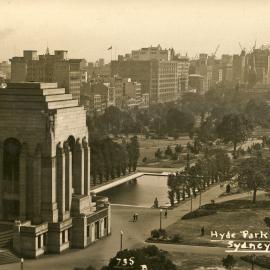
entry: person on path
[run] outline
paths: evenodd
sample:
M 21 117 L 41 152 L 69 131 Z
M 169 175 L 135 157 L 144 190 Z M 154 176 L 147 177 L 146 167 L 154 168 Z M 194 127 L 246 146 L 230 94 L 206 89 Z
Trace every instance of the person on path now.
M 134 212 L 133 217 L 133 222 L 137 221 L 136 220 L 136 214 Z
M 164 213 L 164 217 L 167 218 L 168 213 L 167 210 L 167 208 Z
M 201 236 L 204 236 L 205 232 L 205 230 L 204 225 L 201 229 Z

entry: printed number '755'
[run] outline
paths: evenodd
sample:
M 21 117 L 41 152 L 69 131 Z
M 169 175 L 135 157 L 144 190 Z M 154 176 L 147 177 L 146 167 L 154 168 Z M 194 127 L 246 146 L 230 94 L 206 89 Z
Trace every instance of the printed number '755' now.
M 130 266 L 134 265 L 135 261 L 135 257 L 132 257 L 128 258 L 116 258 L 117 262 L 117 266 Z

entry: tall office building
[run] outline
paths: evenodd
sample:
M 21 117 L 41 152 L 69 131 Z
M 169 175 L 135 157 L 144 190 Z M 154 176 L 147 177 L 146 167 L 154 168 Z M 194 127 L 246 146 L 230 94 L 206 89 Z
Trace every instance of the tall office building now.
M 11 63 L 11 82 L 21 82 L 25 81 L 32 82 L 57 82 L 59 87 L 62 87 L 66 89 L 68 93 L 72 94 L 74 98 L 80 100 L 80 92 L 82 76 L 81 65 L 81 59 L 68 59 L 67 51 L 63 50 L 55 50 L 54 54 L 50 54 L 48 48 L 46 54 L 42 55 L 38 55 L 36 50 L 25 50 L 22 57 L 14 57 L 10 59 Z
M 159 61 L 158 64 L 158 75 L 157 94 L 156 92 L 157 98 L 157 103 L 162 103 L 171 102 L 177 100 L 178 96 L 178 62 L 176 61 Z
M 172 59 L 174 54 L 173 49 L 162 49 L 160 45 L 156 46 L 158 47 L 154 47 L 150 46 L 151 47 L 142 48 L 138 50 L 133 50 L 131 53 L 131 60 L 151 60 L 168 61 Z
M 111 78 L 118 75 L 123 78 L 131 78 L 131 80 L 141 83 L 141 89 L 143 94 L 147 92 L 150 96 L 150 102 L 155 103 L 157 100 L 157 91 L 158 69 L 158 61 L 154 60 L 127 60 L 125 61 L 120 60 L 116 61 L 112 61 L 111 66 Z M 117 92 L 116 95 L 117 97 Z
M 178 94 L 179 96 L 183 93 L 187 91 L 188 91 L 189 72 L 190 63 L 189 58 L 188 56 L 176 56 L 175 59 L 176 62 L 177 60 L 177 71 L 178 89 Z
M 149 94 L 150 104 L 161 103 L 175 101 L 179 97 L 178 92 L 178 61 L 169 61 L 147 60 L 128 60 L 126 61 L 112 61 L 112 76 L 118 75 L 124 78 L 130 78 L 134 81 L 139 82 L 141 85 L 142 94 Z

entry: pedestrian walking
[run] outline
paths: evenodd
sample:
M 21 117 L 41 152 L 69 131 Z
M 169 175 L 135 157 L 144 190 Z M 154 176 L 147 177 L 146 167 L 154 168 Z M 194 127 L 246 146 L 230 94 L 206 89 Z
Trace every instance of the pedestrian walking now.
M 133 217 L 133 222 L 137 221 L 136 220 L 136 214 L 134 212 Z
M 164 213 L 164 217 L 167 218 L 168 213 L 167 210 L 167 208 Z
M 204 236 L 205 232 L 205 230 L 204 225 L 201 229 L 201 236 Z

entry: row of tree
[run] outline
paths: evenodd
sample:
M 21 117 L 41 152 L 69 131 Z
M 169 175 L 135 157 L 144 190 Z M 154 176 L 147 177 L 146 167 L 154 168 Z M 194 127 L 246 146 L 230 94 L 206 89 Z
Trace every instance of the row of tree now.
M 204 190 L 212 183 L 220 181 L 228 180 L 230 176 L 231 168 L 231 162 L 230 158 L 227 153 L 223 150 L 218 149 L 213 153 L 208 153 L 204 159 L 199 159 L 194 165 L 185 167 L 184 170 L 168 176 L 167 184 L 169 189 L 168 194 L 169 199 L 172 206 L 173 206 L 175 201 L 180 202 L 181 199 L 185 201 L 186 195 L 189 197 L 193 195 L 196 196 L 198 191 L 200 192 Z
M 128 141 L 123 140 L 121 143 L 114 142 L 111 138 L 107 137 L 103 138 L 97 138 L 90 140 L 91 156 L 91 174 L 94 184 L 95 185 L 104 181 L 107 181 L 136 170 L 138 159 L 140 154 L 139 149 L 139 145 L 136 135 Z
M 182 171 L 168 176 L 168 189 L 169 187 L 168 195 L 171 205 L 174 205 L 175 200 L 180 203 L 181 198 L 185 201 L 186 193 L 189 198 L 192 194 L 196 197 L 196 191 L 199 192 L 203 191 L 208 186 L 212 183 L 221 182 L 221 183 L 232 179 L 236 180 L 239 188 L 244 191 L 253 191 L 252 202 L 256 203 L 257 190 L 270 190 L 270 164 L 269 160 L 263 157 L 260 151 L 256 151 L 251 157 L 242 159 L 238 164 L 233 164 L 228 154 L 223 150 L 217 149 L 219 150 L 214 150 L 214 153 L 210 153 L 203 159 L 199 159 L 192 167 L 187 167 Z

